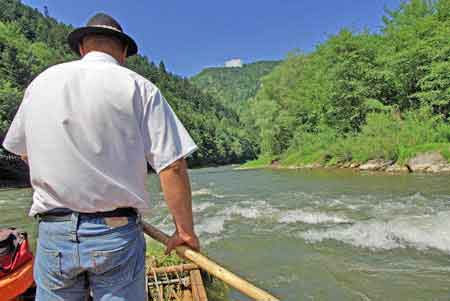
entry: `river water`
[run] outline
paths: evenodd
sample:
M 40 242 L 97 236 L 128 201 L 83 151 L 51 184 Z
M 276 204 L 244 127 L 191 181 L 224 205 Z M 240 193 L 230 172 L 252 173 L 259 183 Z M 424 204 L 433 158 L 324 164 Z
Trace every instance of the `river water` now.
M 197 229 L 205 251 L 220 263 L 287 301 L 308 300 L 450 300 L 450 176 L 365 174 L 346 171 L 235 170 L 231 165 L 226 167 L 197 169 L 190 171 L 193 190 L 193 205 Z M 25 216 L 30 204 L 31 191 L 27 189 L 0 191 L 0 226 L 15 225 L 24 228 L 34 235 L 35 231 L 34 221 Z M 145 218 L 150 222 L 167 231 L 172 231 L 171 219 L 159 191 L 158 177 L 151 175 L 149 179 L 153 210 Z M 232 300 L 249 300 L 233 291 Z

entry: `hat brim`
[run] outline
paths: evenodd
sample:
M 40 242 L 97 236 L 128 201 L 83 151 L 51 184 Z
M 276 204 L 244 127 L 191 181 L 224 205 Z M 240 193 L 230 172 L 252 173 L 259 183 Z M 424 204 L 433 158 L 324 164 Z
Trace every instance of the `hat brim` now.
M 68 35 L 68 42 L 70 47 L 73 51 L 79 55 L 81 55 L 79 52 L 79 46 L 82 41 L 84 37 L 90 34 L 99 34 L 116 37 L 128 46 L 127 51 L 127 57 L 137 54 L 138 50 L 137 44 L 131 37 L 124 33 L 119 31 L 103 27 L 95 26 L 87 26 L 85 27 L 77 28 Z

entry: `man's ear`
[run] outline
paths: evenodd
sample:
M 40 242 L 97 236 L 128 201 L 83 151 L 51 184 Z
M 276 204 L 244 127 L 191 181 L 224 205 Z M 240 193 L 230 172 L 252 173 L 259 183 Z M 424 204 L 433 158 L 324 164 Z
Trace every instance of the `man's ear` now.
M 82 43 L 81 43 L 78 45 L 80 56 L 83 57 L 85 53 L 84 54 L 84 49 Z
M 122 62 L 120 63 L 124 64 L 127 57 L 128 45 L 129 44 L 126 44 L 123 50 L 122 55 Z

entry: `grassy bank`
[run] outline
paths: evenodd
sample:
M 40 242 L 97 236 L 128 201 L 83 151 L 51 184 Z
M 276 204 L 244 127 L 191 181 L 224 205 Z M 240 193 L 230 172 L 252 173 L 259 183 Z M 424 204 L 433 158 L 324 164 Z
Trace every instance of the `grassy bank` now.
M 239 169 L 252 169 L 263 168 L 269 166 L 273 161 L 275 157 L 267 155 L 262 155 L 256 159 L 245 163 L 240 166 Z
M 363 163 L 375 159 L 380 159 L 394 161 L 403 166 L 410 159 L 420 154 L 435 151 L 441 153 L 450 163 L 450 125 L 443 118 L 433 115 L 427 110 L 407 112 L 401 116 L 391 112 L 373 113 L 368 115 L 366 124 L 362 128 L 360 132 L 343 136 L 338 134 L 336 130 L 322 125 L 316 132 L 298 131 L 291 142 L 291 146 L 284 153 L 277 155 L 263 155 L 257 160 L 244 164 L 241 168 L 255 168 L 268 166 L 274 161 L 278 161 L 281 167 L 302 166 L 313 164 L 324 166 L 339 166 L 346 163 Z
M 149 265 L 151 261 L 156 261 L 159 267 L 175 265 L 181 264 L 186 262 L 173 252 L 169 255 L 164 255 L 165 248 L 161 244 L 149 239 L 147 241 L 147 265 Z M 228 287 L 221 281 L 212 277 L 211 279 L 204 280 L 206 290 L 208 296 L 208 300 L 213 301 L 225 301 L 229 300 L 228 293 Z

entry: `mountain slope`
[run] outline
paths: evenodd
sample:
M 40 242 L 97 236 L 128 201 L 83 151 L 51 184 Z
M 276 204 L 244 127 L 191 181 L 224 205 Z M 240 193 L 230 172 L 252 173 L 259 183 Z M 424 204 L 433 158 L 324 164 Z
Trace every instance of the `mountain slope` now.
M 223 104 L 229 107 L 235 108 L 250 98 L 255 96 L 260 86 L 260 82 L 261 78 L 270 73 L 279 63 L 278 61 L 262 61 L 243 65 L 243 67 L 226 67 L 208 68 L 204 70 L 197 75 L 191 78 L 192 82 L 203 91 L 212 95 L 224 103 Z
M 0 144 L 22 99 L 24 90 L 34 77 L 50 66 L 62 62 L 76 59 L 67 46 L 66 39 L 67 35 L 73 28 L 48 16 L 48 10 L 43 14 L 37 10 L 22 4 L 19 0 L 0 0 Z M 145 57 L 137 55 L 127 60 L 127 66 L 149 79 L 159 87 L 200 148 L 190 159 L 190 165 L 223 164 L 238 162 L 255 156 L 254 150 L 239 122 L 236 113 L 196 87 L 187 79 L 170 73 L 165 68 L 164 64 L 155 65 Z

